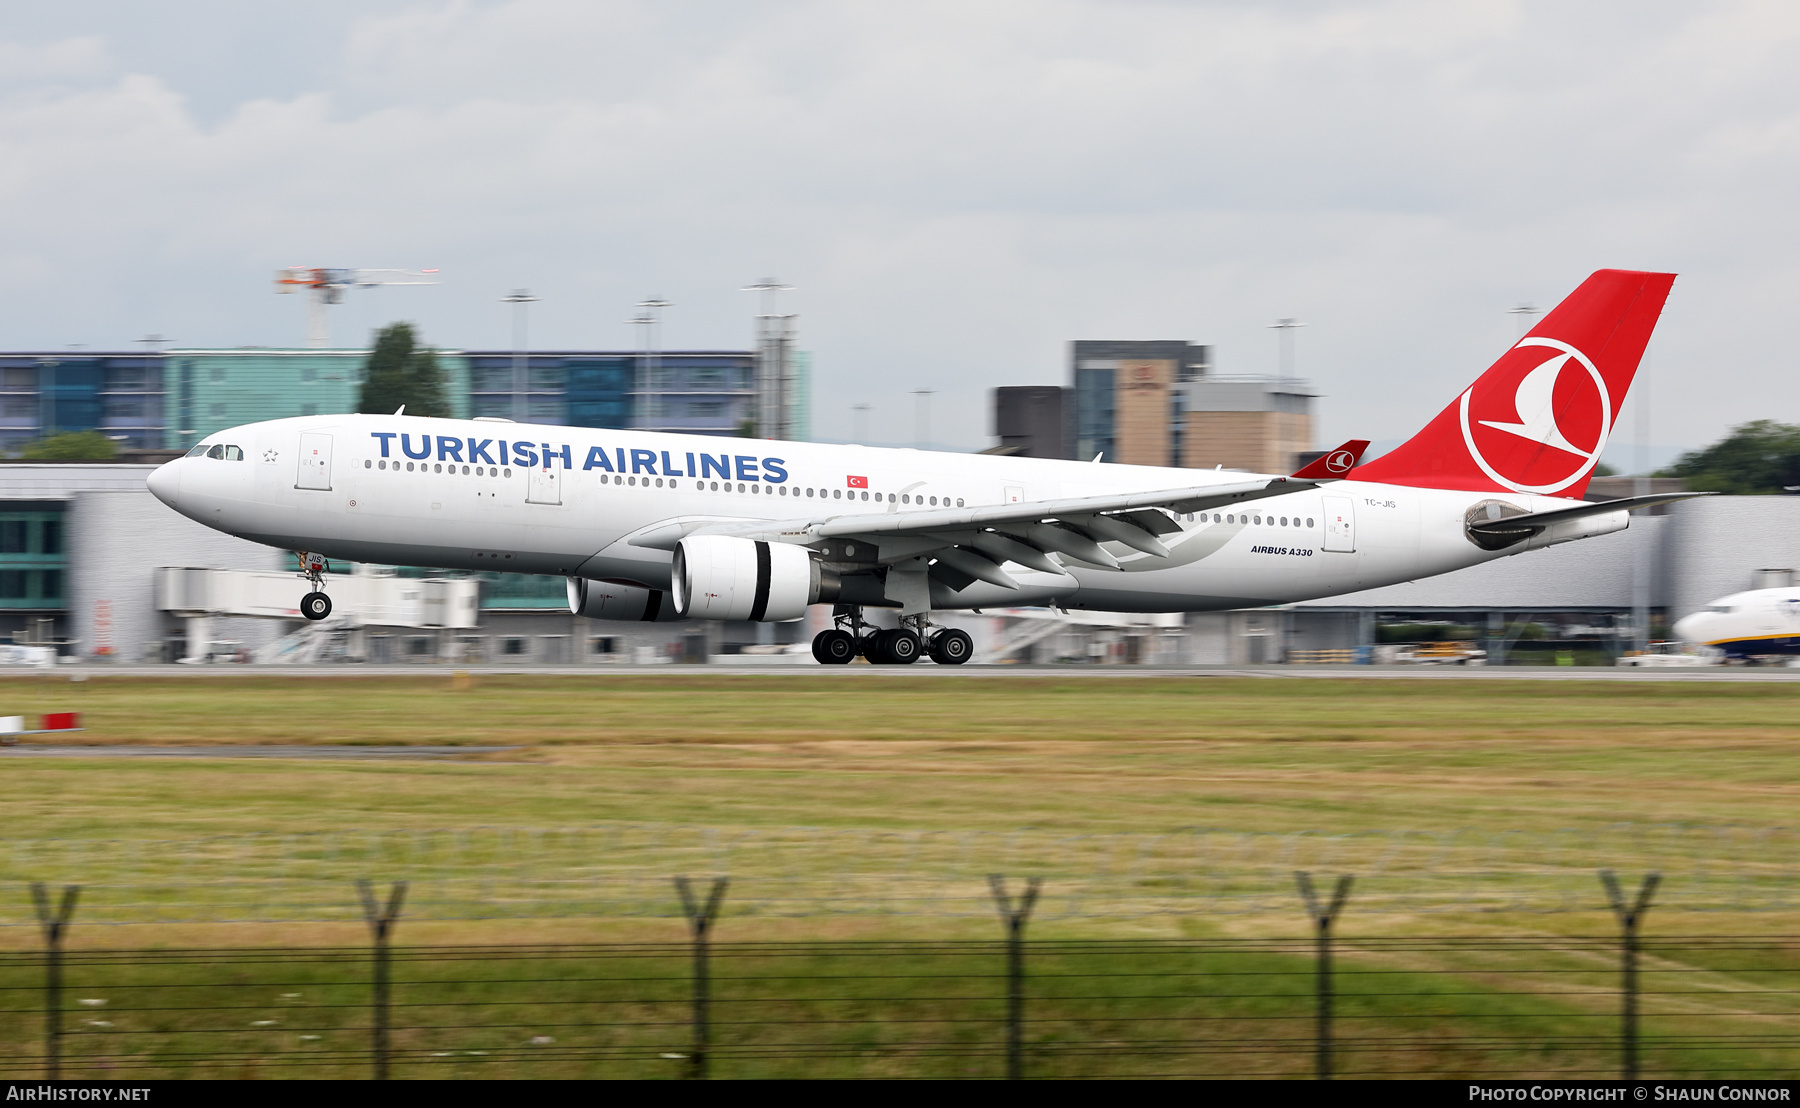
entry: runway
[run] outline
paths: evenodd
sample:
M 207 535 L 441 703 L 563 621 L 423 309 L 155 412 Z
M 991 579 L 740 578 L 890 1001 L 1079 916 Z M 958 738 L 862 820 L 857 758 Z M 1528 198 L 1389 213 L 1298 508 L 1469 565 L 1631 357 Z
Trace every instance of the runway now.
M 22 744 L 0 748 L 0 759 L 65 758 L 176 758 L 216 759 L 223 758 L 251 759 L 448 760 L 475 754 L 501 753 L 518 748 L 505 746 L 417 746 L 279 745 L 233 746 L 226 745 L 182 746 L 75 745 L 53 746 Z
M 927 662 L 909 666 L 795 664 L 787 661 L 763 663 L 562 666 L 417 664 L 378 665 L 262 666 L 247 665 L 171 666 L 70 665 L 54 669 L 0 669 L 0 680 L 101 680 L 112 677 L 183 679 L 206 678 L 269 678 L 328 679 L 449 677 L 456 672 L 479 676 L 530 675 L 602 680 L 610 676 L 658 676 L 671 678 L 701 676 L 812 677 L 851 680 L 915 677 L 935 679 L 984 678 L 1131 679 L 1205 678 L 1500 681 L 1575 681 L 1780 683 L 1800 681 L 1800 669 L 1739 666 L 1680 668 L 1309 665 L 1225 666 L 1090 665 L 979 665 L 940 667 Z

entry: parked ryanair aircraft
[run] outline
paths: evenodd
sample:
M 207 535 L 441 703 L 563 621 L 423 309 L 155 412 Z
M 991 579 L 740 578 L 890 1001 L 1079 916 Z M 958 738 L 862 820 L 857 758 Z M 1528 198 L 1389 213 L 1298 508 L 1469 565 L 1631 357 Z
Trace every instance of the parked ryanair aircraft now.
M 1511 554 L 1625 529 L 1630 508 L 1680 498 L 1668 494 L 1590 503 L 1581 501 L 1672 284 L 1673 274 L 1597 271 L 1413 438 L 1384 457 L 1357 467 L 1356 451 L 1338 450 L 1293 477 L 643 432 L 374 415 L 309 416 L 221 430 L 149 476 L 149 489 L 168 506 L 217 530 L 301 553 L 312 585 L 295 612 L 317 620 L 330 613 L 325 559 L 566 576 L 572 612 L 599 618 L 792 621 L 812 603 L 833 603 L 836 624 L 813 641 L 819 661 L 966 662 L 972 649 L 966 633 L 932 623 L 932 611 L 1035 604 L 1124 612 L 1194 611 L 1262 606 L 1334 595 L 1447 572 Z M 877 632 L 863 621 L 867 607 L 896 608 L 900 626 Z
M 1677 621 L 1672 630 L 1678 640 L 1716 649 L 1733 658 L 1775 655 L 1800 654 L 1800 588 L 1782 587 L 1741 592 L 1723 597 L 1704 608 Z

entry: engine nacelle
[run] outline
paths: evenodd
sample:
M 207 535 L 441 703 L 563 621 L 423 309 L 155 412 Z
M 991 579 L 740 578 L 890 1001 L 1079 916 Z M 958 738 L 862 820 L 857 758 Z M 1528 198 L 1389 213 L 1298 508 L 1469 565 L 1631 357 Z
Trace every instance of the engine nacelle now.
M 616 621 L 654 622 L 673 621 L 681 618 L 668 594 L 662 591 L 569 576 L 567 583 L 569 609 L 573 615 Z
M 674 553 L 672 572 L 675 607 L 684 617 L 728 620 L 783 622 L 801 619 L 808 604 L 835 600 L 838 581 L 824 571 L 807 549 L 793 545 L 725 536 L 693 536 L 680 540 Z

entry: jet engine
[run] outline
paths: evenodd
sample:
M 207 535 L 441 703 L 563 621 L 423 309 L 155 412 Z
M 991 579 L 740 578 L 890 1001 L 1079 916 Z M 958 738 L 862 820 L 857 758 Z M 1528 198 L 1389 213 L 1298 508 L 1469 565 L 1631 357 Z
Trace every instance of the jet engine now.
M 569 610 L 575 615 L 607 620 L 653 622 L 674 621 L 682 618 L 665 591 L 569 576 L 567 583 Z
M 792 545 L 724 536 L 693 536 L 680 540 L 674 553 L 672 572 L 675 607 L 684 617 L 729 620 L 783 622 L 801 619 L 808 604 L 834 601 L 840 588 L 836 575 L 823 570 L 807 549 Z

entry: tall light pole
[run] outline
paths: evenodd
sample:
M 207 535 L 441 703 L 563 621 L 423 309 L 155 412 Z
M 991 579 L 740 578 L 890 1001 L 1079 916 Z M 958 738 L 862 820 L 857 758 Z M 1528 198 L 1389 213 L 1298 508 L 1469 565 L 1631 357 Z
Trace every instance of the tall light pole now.
M 1279 377 L 1288 378 L 1294 377 L 1294 331 L 1308 325 L 1293 318 L 1281 318 L 1268 327 L 1278 330 L 1278 357 Z
M 761 294 L 761 311 L 758 316 L 757 415 L 757 433 L 759 437 L 784 440 L 793 437 L 793 388 L 791 361 L 794 315 L 777 313 L 779 293 L 793 290 L 793 286 L 782 284 L 772 278 L 765 278 L 741 290 Z
M 47 438 L 57 434 L 56 391 L 56 371 L 60 363 L 57 359 L 39 359 L 39 365 L 43 372 L 40 379 L 41 401 L 40 407 L 41 437 Z
M 525 289 L 515 289 L 510 296 L 502 298 L 501 302 L 514 305 L 514 324 L 512 368 L 512 417 L 515 422 L 525 422 L 528 410 L 527 397 L 529 390 L 529 371 L 527 347 L 527 305 L 541 299 L 532 295 Z
M 1652 367 L 1651 348 L 1647 346 L 1635 377 L 1638 388 L 1633 399 L 1637 407 L 1635 423 L 1636 437 L 1634 495 L 1648 495 L 1652 490 L 1648 453 L 1651 425 Z M 1647 540 L 1639 544 L 1638 556 L 1634 562 L 1632 587 L 1633 599 L 1634 645 L 1639 651 L 1648 652 L 1651 639 L 1649 626 L 1654 547 Z
M 162 379 L 162 371 L 159 364 L 162 344 L 168 341 L 161 334 L 150 334 L 136 341 L 144 345 L 146 350 L 146 370 L 145 389 L 152 389 L 152 383 L 149 378 L 150 368 L 156 368 L 157 377 L 152 391 L 165 393 L 164 405 L 167 403 L 166 386 Z M 143 431 L 140 427 L 137 431 L 138 436 L 137 445 L 152 446 L 159 446 L 162 444 L 145 441 L 142 437 Z M 168 415 L 165 409 L 164 418 Z
M 927 449 L 929 440 L 929 428 L 930 398 L 933 394 L 933 390 L 925 389 L 912 390 L 917 398 L 916 409 L 915 445 L 919 449 Z
M 642 355 L 639 362 L 636 384 L 635 425 L 641 429 L 657 429 L 663 420 L 659 355 L 660 351 L 660 311 L 673 303 L 657 297 L 651 297 L 637 303 L 639 314 L 625 322 L 643 328 Z

